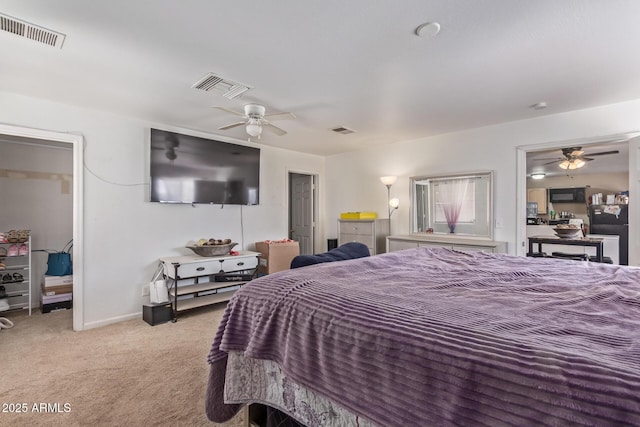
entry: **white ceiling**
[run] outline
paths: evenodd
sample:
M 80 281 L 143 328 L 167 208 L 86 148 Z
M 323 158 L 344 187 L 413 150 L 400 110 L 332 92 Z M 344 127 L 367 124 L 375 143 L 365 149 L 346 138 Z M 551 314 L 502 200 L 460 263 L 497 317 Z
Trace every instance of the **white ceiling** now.
M 245 103 L 256 102 L 267 106 L 267 112 L 293 111 L 298 118 L 274 123 L 290 132 L 283 137 L 264 132 L 261 142 L 272 146 L 325 155 L 482 126 L 640 98 L 640 0 L 455 0 L 350 1 L 146 0 L 81 1 L 77 0 L 2 0 L 0 12 L 67 35 L 62 50 L 0 32 L 0 90 L 124 114 L 159 123 L 246 140 L 243 127 L 218 132 L 217 127 L 236 121 L 237 117 L 210 107 L 216 105 L 240 111 Z M 203 92 L 190 87 L 209 71 L 255 88 L 231 101 L 214 92 Z M 414 30 L 419 24 L 436 21 L 441 24 L 441 33 L 433 39 L 415 36 Z M 342 125 L 358 131 L 349 135 L 334 134 L 331 129 Z M 529 107 L 541 100 L 550 105 L 542 111 Z

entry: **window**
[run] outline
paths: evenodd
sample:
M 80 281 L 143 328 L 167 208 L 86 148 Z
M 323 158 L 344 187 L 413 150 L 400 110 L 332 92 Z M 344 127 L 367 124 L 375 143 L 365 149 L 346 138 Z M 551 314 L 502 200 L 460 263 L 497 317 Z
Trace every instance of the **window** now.
M 430 229 L 435 234 L 452 234 L 468 237 L 488 238 L 492 240 L 493 234 L 492 193 L 492 172 L 482 172 L 447 176 L 424 176 L 411 178 L 412 192 L 412 216 L 411 233 L 423 233 Z

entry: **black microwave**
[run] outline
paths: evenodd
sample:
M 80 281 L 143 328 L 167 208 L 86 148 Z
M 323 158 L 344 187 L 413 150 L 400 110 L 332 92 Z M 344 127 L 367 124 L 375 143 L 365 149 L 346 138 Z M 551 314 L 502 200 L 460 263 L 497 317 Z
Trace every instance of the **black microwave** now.
M 561 188 L 549 189 L 549 201 L 552 203 L 584 203 L 586 200 L 586 187 L 579 187 L 577 188 Z

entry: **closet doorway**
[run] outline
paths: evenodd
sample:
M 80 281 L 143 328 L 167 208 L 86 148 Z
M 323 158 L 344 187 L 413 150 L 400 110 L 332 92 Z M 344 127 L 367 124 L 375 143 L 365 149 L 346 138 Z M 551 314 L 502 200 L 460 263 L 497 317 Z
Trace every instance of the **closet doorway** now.
M 0 124 L 0 140 L 8 144 L 21 144 L 41 147 L 46 150 L 55 149 L 51 147 L 71 149 L 73 158 L 72 188 L 68 189 L 72 195 L 72 226 L 74 274 L 73 289 L 73 330 L 79 331 L 84 329 L 83 285 L 83 201 L 82 197 L 83 191 L 83 137 L 79 135 Z M 40 295 L 40 281 L 33 279 L 30 284 L 32 294 Z

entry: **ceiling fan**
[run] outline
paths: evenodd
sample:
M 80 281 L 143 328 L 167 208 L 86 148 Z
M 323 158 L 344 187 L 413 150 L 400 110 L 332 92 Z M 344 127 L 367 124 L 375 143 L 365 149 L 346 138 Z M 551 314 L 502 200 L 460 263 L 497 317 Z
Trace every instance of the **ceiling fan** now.
M 251 137 L 256 137 L 259 139 L 262 133 L 262 128 L 264 127 L 279 136 L 286 135 L 286 131 L 272 124 L 270 120 L 289 119 L 294 119 L 297 117 L 292 113 L 288 112 L 265 114 L 266 110 L 264 106 L 257 104 L 248 104 L 244 106 L 244 113 L 239 112 L 222 107 L 216 106 L 212 107 L 232 114 L 243 117 L 242 121 L 229 124 L 218 128 L 220 130 L 225 130 L 240 126 L 245 126 L 246 133 Z
M 583 167 L 587 161 L 592 161 L 594 156 L 608 155 L 613 154 L 619 154 L 618 150 L 585 154 L 581 147 L 569 147 L 561 149 L 564 157 L 557 158 L 550 162 L 543 164 L 546 165 L 561 162 L 557 165 L 563 169 L 577 169 Z

